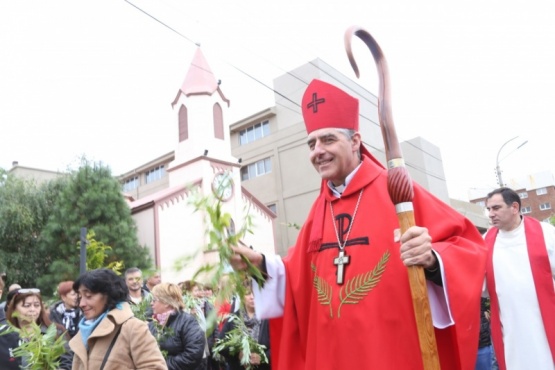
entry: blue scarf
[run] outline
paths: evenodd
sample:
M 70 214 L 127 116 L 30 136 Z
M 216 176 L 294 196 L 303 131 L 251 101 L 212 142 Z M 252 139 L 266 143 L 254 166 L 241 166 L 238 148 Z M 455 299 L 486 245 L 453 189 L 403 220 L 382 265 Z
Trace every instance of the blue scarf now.
M 106 316 L 108 312 L 109 311 L 106 311 L 94 320 L 93 321 L 89 320 L 87 320 L 83 317 L 78 324 L 80 333 L 81 333 L 82 339 L 85 346 L 88 350 L 88 339 L 94 330 L 98 325 Z

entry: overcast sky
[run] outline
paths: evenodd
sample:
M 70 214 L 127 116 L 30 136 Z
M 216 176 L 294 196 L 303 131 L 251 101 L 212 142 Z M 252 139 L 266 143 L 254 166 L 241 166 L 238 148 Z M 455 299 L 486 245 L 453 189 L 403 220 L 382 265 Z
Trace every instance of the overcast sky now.
M 552 123 L 555 112 L 555 4 L 550 1 L 467 1 L 463 2 L 382 0 L 378 1 L 257 1 L 99 0 L 92 2 L 72 0 L 0 0 L 0 167 L 10 169 L 13 160 L 24 166 L 63 171 L 81 155 L 109 164 L 116 176 L 174 149 L 176 140 L 176 116 L 170 105 L 183 82 L 198 42 L 231 104 L 228 117 L 232 122 L 273 104 L 272 79 L 317 57 L 356 81 L 344 52 L 343 33 L 351 25 L 358 24 L 372 33 L 382 47 L 389 64 L 392 86 L 392 108 L 399 139 L 406 140 L 420 135 L 440 148 L 450 196 L 468 201 L 468 190 L 496 187 L 495 166 L 498 152 L 505 180 L 542 171 L 555 172 Z M 368 51 L 356 55 L 362 74 L 360 84 L 377 94 L 376 73 Z M 515 147 L 528 139 L 528 143 L 514 152 Z M 499 152 L 504 142 L 515 138 Z

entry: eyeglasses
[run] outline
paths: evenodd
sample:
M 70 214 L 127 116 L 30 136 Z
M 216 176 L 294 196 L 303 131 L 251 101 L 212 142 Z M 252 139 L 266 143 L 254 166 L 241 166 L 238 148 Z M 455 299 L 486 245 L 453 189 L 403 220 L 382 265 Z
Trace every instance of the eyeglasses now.
M 22 289 L 18 289 L 16 294 L 26 294 L 30 293 L 34 294 L 38 294 L 40 293 L 40 289 L 36 288 L 26 288 Z

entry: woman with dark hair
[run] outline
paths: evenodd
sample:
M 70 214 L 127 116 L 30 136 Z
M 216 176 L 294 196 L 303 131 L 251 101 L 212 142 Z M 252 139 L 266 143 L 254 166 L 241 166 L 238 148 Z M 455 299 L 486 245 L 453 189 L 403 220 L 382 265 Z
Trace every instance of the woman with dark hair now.
M 50 308 L 49 318 L 52 322 L 56 322 L 65 328 L 71 338 L 78 332 L 78 324 L 81 318 L 82 313 L 78 307 L 77 293 L 73 289 L 73 281 L 63 281 L 58 286 L 57 291 L 60 301 L 53 304 Z
M 15 290 L 13 296 L 8 305 L 6 316 L 7 320 L 12 327 L 18 329 L 18 331 L 0 335 L 0 346 L 2 349 L 0 357 L 0 369 L 13 369 L 26 368 L 28 359 L 27 358 L 13 357 L 13 350 L 18 347 L 21 343 L 34 334 L 32 327 L 33 323 L 39 326 L 42 334 L 46 333 L 46 331 L 51 324 L 45 309 L 39 289 L 32 288 L 30 289 L 19 289 Z M 66 347 L 66 353 L 60 359 L 60 363 L 59 368 L 67 370 L 71 369 L 71 355 Z M 63 327 L 55 324 L 58 330 L 58 336 L 63 335 L 64 331 Z M 0 329 L 0 332 L 7 330 L 7 325 L 3 325 Z
M 134 317 L 129 305 L 126 301 L 128 292 L 125 281 L 110 269 L 96 269 L 83 274 L 73 283 L 73 288 L 78 294 L 80 307 L 83 313 L 83 317 L 79 324 L 79 331 L 70 342 L 70 346 L 74 353 L 73 370 L 98 369 L 118 369 L 122 368 L 155 370 L 160 369 L 168 369 L 155 339 L 150 333 L 146 323 Z

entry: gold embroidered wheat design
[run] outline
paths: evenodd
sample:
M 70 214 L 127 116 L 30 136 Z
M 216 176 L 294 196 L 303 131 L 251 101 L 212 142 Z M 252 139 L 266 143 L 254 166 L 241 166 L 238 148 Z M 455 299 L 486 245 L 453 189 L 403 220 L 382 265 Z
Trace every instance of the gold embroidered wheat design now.
M 313 283 L 318 295 L 318 300 L 323 306 L 328 305 L 330 310 L 330 317 L 333 318 L 333 315 L 331 303 L 331 299 L 333 290 L 330 284 L 328 284 L 325 280 L 320 277 L 316 275 L 316 266 L 313 264 L 311 264 L 311 268 L 314 274 Z
M 375 287 L 380 280 L 382 275 L 385 270 L 385 266 L 388 260 L 390 255 L 389 251 L 386 251 L 378 263 L 372 271 L 358 275 L 347 281 L 346 285 L 340 289 L 339 293 L 340 303 L 338 310 L 337 317 L 340 318 L 340 314 L 343 304 L 356 304 L 361 300 L 366 297 L 369 292 Z M 346 296 L 342 296 L 344 292 Z

